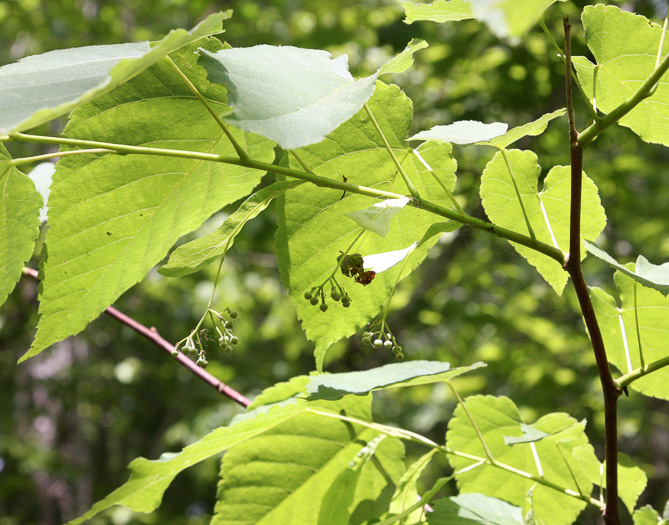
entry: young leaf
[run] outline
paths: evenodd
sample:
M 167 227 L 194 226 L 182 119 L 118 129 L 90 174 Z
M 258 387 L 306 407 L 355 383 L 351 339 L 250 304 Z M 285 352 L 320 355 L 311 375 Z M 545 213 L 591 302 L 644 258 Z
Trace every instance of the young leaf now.
M 402 363 L 393 363 L 365 371 L 320 375 L 312 377 L 307 386 L 307 391 L 310 395 L 308 399 L 323 399 L 334 400 L 349 395 L 365 395 L 372 391 L 382 389 L 405 387 L 443 382 L 486 365 L 480 362 L 467 366 L 451 368 L 449 363 L 433 361 L 410 361 Z
M 160 41 L 153 45 L 149 42 L 83 47 L 49 52 L 25 58 L 16 63 L 0 67 L 0 133 L 27 130 L 49 121 L 91 101 L 96 97 L 108 92 L 142 72 L 165 56 L 204 37 L 222 32 L 222 21 L 231 17 L 231 11 L 211 15 L 190 31 L 182 29 L 173 30 Z
M 214 53 L 201 49 L 201 62 L 209 71 L 209 79 L 213 82 L 225 85 L 229 91 L 230 101 L 234 111 L 225 117 L 226 121 L 246 131 L 257 133 L 274 141 L 285 149 L 294 149 L 320 142 L 331 132 L 354 115 L 371 96 L 374 91 L 376 75 L 355 81 L 348 70 L 348 58 L 345 54 L 334 59 L 325 51 L 282 46 L 259 45 L 250 48 L 226 49 Z
M 556 413 L 545 415 L 530 426 L 549 435 L 536 443 L 507 446 L 504 441 L 505 436 L 523 436 L 523 423 L 517 408 L 511 400 L 505 397 L 475 396 L 466 399 L 465 404 L 495 460 L 535 475 L 543 476 L 547 480 L 574 491 L 589 495 L 592 489 L 592 484 L 581 470 L 580 462 L 574 455 L 574 450 L 580 446 L 594 458 L 594 451 L 584 432 L 584 426 L 566 414 Z M 488 496 L 502 499 L 514 505 L 522 506 L 524 512 L 530 509 L 526 494 L 536 482 L 488 465 L 481 466 L 455 475 L 461 493 L 476 492 Z M 586 504 L 581 500 L 567 495 L 538 483 L 533 494 L 533 506 L 536 519 L 555 525 L 572 524 Z M 484 458 L 486 454 L 466 413 L 459 405 L 450 421 L 446 438 L 448 448 Z M 456 472 L 477 462 L 457 456 L 449 456 L 449 461 Z M 574 481 L 572 474 L 577 478 L 578 486 Z
M 247 408 L 247 410 L 252 410 L 264 405 L 268 405 L 283 401 L 302 393 L 306 390 L 306 386 L 311 379 L 308 375 L 292 377 L 289 381 L 278 383 L 266 389 L 257 396 Z
M 544 182 L 544 189 L 538 192 L 538 183 L 540 171 L 536 156 L 532 151 L 507 150 L 507 157 L 530 223 L 537 239 L 567 252 L 569 244 L 570 183 L 570 168 L 566 166 L 557 166 L 551 169 Z M 480 191 L 483 205 L 490 220 L 494 223 L 522 233 L 529 234 L 503 153 L 499 151 L 484 169 Z M 595 239 L 602 231 L 607 221 L 594 182 L 584 174 L 581 216 L 581 238 Z M 561 264 L 524 246 L 514 245 L 515 249 L 535 267 L 558 294 L 562 293 L 568 277 Z M 581 258 L 587 254 L 583 248 Z
M 524 137 L 529 136 L 537 136 L 541 134 L 546 130 L 548 123 L 566 113 L 566 109 L 560 109 L 544 115 L 536 120 L 520 126 L 515 127 L 500 136 L 493 138 L 486 143 L 499 149 L 503 149 Z
M 654 265 L 641 255 L 638 256 L 635 271 L 631 271 L 608 254 L 592 243 L 585 241 L 585 246 L 588 252 L 608 263 L 609 265 L 630 277 L 642 285 L 646 287 L 654 289 L 666 296 L 669 294 L 669 262 L 661 265 Z
M 411 200 L 407 197 L 403 197 L 396 199 L 388 199 L 384 201 L 376 203 L 369 207 L 364 209 L 351 212 L 345 214 L 366 230 L 372 231 L 384 238 L 390 229 L 390 220 Z
M 503 500 L 475 493 L 471 493 L 437 500 L 434 507 L 434 512 L 428 514 L 428 525 L 466 525 L 470 524 L 491 525 L 524 525 L 522 508 L 510 504 Z
M 302 181 L 289 180 L 277 182 L 252 194 L 234 213 L 229 216 L 219 228 L 207 235 L 183 245 L 176 249 L 170 256 L 168 263 L 159 269 L 160 273 L 167 276 L 183 276 L 197 271 L 205 267 L 219 256 L 224 256 L 234 242 L 235 237 L 239 234 L 246 223 L 254 218 L 259 214 L 276 198 L 286 191 L 299 185 Z
M 44 275 L 40 306 L 41 319 L 34 344 L 22 360 L 35 355 L 51 344 L 79 332 L 127 289 L 143 278 L 149 269 L 163 258 L 178 237 L 197 228 L 215 211 L 249 193 L 260 180 L 262 173 L 238 166 L 162 156 L 98 154 L 64 156 L 57 166 L 50 194 L 49 232 L 46 237 L 49 258 L 43 263 Z M 168 65 L 161 62 L 112 92 L 73 112 L 66 131 L 66 136 L 136 145 L 202 151 L 224 155 L 234 155 L 234 149 L 212 117 Z M 209 94 L 204 72 L 195 62 L 194 45 L 180 50 L 173 59 Z M 270 161 L 274 156 L 272 142 L 236 131 L 235 136 L 254 158 Z M 212 86 L 211 105 L 225 109 L 218 87 Z M 218 40 L 202 41 L 198 44 L 220 48 Z
M 366 197 L 302 184 L 279 199 L 279 226 L 276 245 L 282 280 L 289 290 L 308 338 L 316 342 L 317 369 L 321 370 L 325 353 L 333 343 L 354 333 L 376 315 L 386 301 L 397 280 L 398 266 L 376 277 L 369 286 L 364 287 L 350 280 L 341 281 L 352 300 L 349 309 L 333 304 L 325 313 L 313 307 L 304 298 L 304 292 L 326 280 L 336 269 L 337 257 L 351 245 L 361 231 L 356 222 L 341 218 L 343 214 L 364 208 L 375 202 Z M 350 183 L 369 186 L 406 195 L 408 190 L 366 113 L 362 111 L 331 134 L 326 141 L 300 150 L 299 155 L 303 162 L 317 174 L 339 180 L 345 175 Z M 452 204 L 427 168 L 406 148 L 405 141 L 412 118 L 411 103 L 397 87 L 379 83 L 369 105 L 386 137 L 421 196 L 448 207 Z M 429 227 L 438 221 L 435 216 L 407 205 L 393 220 L 385 239 L 371 233 L 364 233 L 354 246 L 352 253 L 371 254 L 403 249 L 422 238 Z M 435 169 L 435 173 L 452 192 L 455 184 L 455 161 L 451 158 L 451 145 L 428 142 L 419 147 L 421 154 Z M 401 275 L 406 276 L 423 260 L 428 250 L 437 240 L 434 236 L 412 255 Z M 291 158 L 292 167 L 302 169 Z
M 490 140 L 505 134 L 508 128 L 507 124 L 498 122 L 487 124 L 476 121 L 459 121 L 449 125 L 435 126 L 429 130 L 420 132 L 407 140 L 432 140 L 444 142 L 448 142 L 461 145 L 467 145 Z
M 441 23 L 452 21 L 457 21 L 477 18 L 472 11 L 471 3 L 467 0 L 437 0 L 433 3 L 419 3 L 409 0 L 401 0 L 402 6 L 404 7 L 406 16 L 405 23 L 410 24 L 416 21 L 431 21 Z
M 642 366 L 641 354 L 646 365 L 669 356 L 669 341 L 666 336 L 669 326 L 669 298 L 657 291 L 638 284 L 625 273 L 618 271 L 615 275 L 615 281 L 621 297 L 621 307 L 617 306 L 615 300 L 600 288 L 591 288 L 593 304 L 604 340 L 609 361 L 624 374 Z M 646 395 L 669 400 L 669 368 L 664 367 L 640 378 L 628 385 L 634 390 Z M 627 268 L 630 272 L 634 265 L 628 264 Z
M 654 71 L 662 32 L 662 28 L 645 17 L 621 10 L 615 6 L 599 4 L 595 6 L 586 6 L 582 15 L 586 41 L 596 60 L 596 66 L 584 57 L 574 57 L 574 64 L 585 91 L 596 103 L 597 108 L 604 113 L 610 112 L 628 99 Z M 620 119 L 619 123 L 631 129 L 645 141 L 669 146 L 669 79 L 666 74 L 658 84 L 657 91 Z M 662 56 L 669 54 L 669 39 L 665 39 Z
M 421 39 L 413 38 L 407 45 L 403 51 L 381 67 L 377 74 L 379 76 L 386 74 L 395 74 L 403 72 L 408 69 L 413 65 L 413 54 L 419 50 L 428 47 L 428 43 Z
M 417 483 L 422 474 L 432 460 L 438 449 L 432 449 L 417 460 L 408 468 L 398 483 L 389 508 L 389 514 L 401 514 L 413 506 L 419 499 Z M 414 513 L 407 517 L 407 523 L 419 522 L 421 514 L 423 514 L 422 509 L 417 509 Z
M 36 238 L 39 234 L 39 211 L 44 203 L 30 178 L 22 173 L 11 164 L 11 158 L 4 146 L 0 143 L 0 247 L 0 305 L 2 305 L 20 278 L 23 265 L 32 255 Z

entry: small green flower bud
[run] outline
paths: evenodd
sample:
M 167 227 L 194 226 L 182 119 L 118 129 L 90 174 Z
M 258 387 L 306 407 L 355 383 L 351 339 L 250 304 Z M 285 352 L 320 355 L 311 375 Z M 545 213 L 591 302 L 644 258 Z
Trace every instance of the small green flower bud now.
M 334 301 L 338 301 L 341 299 L 341 295 L 337 290 L 333 289 L 331 293 L 331 297 Z
M 179 351 L 175 348 L 173 351 L 172 349 L 171 356 L 176 358 L 179 355 Z
M 311 296 L 310 303 L 312 305 L 316 305 L 320 302 L 319 301 L 318 297 L 314 296 L 312 298 Z
M 374 339 L 373 345 L 375 348 L 380 349 L 383 345 L 383 341 L 380 339 L 376 339 L 375 341 Z
M 395 356 L 398 361 L 403 361 L 405 357 L 403 353 L 399 352 L 401 353 L 397 353 Z
M 304 294 L 304 298 L 307 300 L 311 300 L 312 298 L 312 293 L 310 291 L 306 291 Z
M 196 365 L 204 369 L 205 368 L 207 367 L 209 363 L 208 362 L 204 357 L 201 357 L 197 360 Z
M 346 308 L 350 307 L 351 301 L 349 297 L 348 296 L 344 296 L 341 300 L 342 306 Z
M 389 349 L 393 348 L 394 345 L 393 345 L 392 341 L 388 340 L 386 340 L 383 344 L 384 348 Z
M 231 310 L 230 309 L 229 314 L 232 319 L 236 319 L 238 316 L 238 315 L 237 311 Z
M 363 337 L 362 339 L 362 343 L 366 345 L 370 345 L 372 344 L 371 339 L 370 337 Z
M 234 324 L 233 322 L 228 320 L 227 322 L 226 320 L 224 325 L 226 329 L 231 330 L 233 328 Z
M 229 341 L 231 345 L 237 345 L 239 341 L 238 337 L 234 336 L 231 339 L 230 337 L 230 341 Z
M 327 304 L 323 303 L 320 306 L 320 310 L 323 312 L 327 311 L 328 307 Z
M 233 349 L 233 347 L 229 345 L 227 345 L 224 349 L 225 353 L 232 353 Z

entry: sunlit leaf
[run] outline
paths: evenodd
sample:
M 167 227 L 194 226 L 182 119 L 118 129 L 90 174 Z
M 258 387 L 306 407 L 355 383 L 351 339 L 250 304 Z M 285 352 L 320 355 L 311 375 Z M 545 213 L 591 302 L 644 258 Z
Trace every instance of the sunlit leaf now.
M 434 511 L 428 515 L 428 525 L 472 525 L 476 524 L 485 525 L 525 525 L 521 508 L 510 504 L 502 500 L 480 494 L 470 493 L 435 501 Z
M 403 51 L 381 67 L 377 74 L 379 76 L 386 74 L 395 74 L 403 72 L 408 69 L 413 65 L 413 54 L 421 49 L 428 47 L 428 43 L 423 40 L 415 38 L 411 40 Z
M 566 109 L 560 109 L 550 113 L 546 114 L 536 120 L 523 125 L 512 128 L 503 135 L 493 138 L 486 143 L 500 149 L 505 148 L 517 141 L 527 136 L 537 136 L 543 133 L 550 122 L 556 118 L 562 116 L 566 113 Z
M 483 141 L 488 141 L 494 138 L 505 134 L 508 128 L 507 124 L 498 122 L 487 124 L 476 121 L 459 121 L 449 125 L 440 125 L 412 136 L 407 140 L 432 140 L 457 144 L 464 145 L 472 144 Z
M 634 525 L 664 525 L 666 522 L 660 516 L 658 512 L 649 505 L 648 505 L 636 510 L 633 515 Z
M 182 29 L 174 30 L 153 46 L 148 42 L 84 47 L 53 51 L 25 58 L 16 63 L 0 67 L 0 133 L 26 130 L 65 114 L 103 94 L 110 91 L 140 73 L 165 56 L 201 38 L 222 32 L 222 21 L 229 18 L 232 11 L 211 15 L 190 31 Z

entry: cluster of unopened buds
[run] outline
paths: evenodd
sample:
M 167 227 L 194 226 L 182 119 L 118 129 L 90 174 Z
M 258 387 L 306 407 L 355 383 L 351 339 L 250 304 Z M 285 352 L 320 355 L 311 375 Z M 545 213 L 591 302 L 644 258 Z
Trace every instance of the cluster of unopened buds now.
M 310 304 L 315 306 L 320 304 L 319 309 L 324 312 L 328 310 L 328 306 L 326 303 L 326 294 L 324 290 L 325 287 L 329 282 L 330 286 L 330 298 L 336 302 L 341 301 L 342 306 L 346 308 L 350 307 L 351 299 L 342 286 L 341 287 L 333 276 L 324 283 L 318 287 L 314 287 L 309 291 L 305 292 L 304 296 L 306 300 L 310 301 Z
M 385 333 L 381 330 L 376 331 L 364 331 L 362 338 L 362 344 L 369 345 L 377 349 L 383 348 L 392 351 L 398 361 L 403 361 L 405 357 L 403 352 L 403 348 L 398 344 L 393 334 L 389 332 Z
M 176 358 L 180 352 L 189 357 L 196 360 L 197 367 L 206 368 L 209 363 L 206 357 L 206 351 L 216 345 L 227 353 L 231 353 L 234 346 L 238 344 L 238 337 L 234 335 L 232 331 L 234 324 L 232 320 L 238 316 L 236 311 L 226 308 L 225 311 L 231 319 L 225 319 L 223 313 L 210 309 L 209 311 L 220 323 L 220 327 L 215 325 L 215 333 L 209 329 L 202 329 L 199 333 L 195 330 L 186 338 L 178 343 L 170 354 Z

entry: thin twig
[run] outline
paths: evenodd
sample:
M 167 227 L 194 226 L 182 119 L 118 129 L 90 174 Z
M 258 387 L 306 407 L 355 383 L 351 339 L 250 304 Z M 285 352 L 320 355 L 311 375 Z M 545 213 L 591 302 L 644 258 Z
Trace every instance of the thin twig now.
M 193 361 L 180 352 L 175 359 L 177 361 L 200 379 L 209 385 L 222 395 L 226 396 L 244 407 L 250 405 L 251 401 L 247 398 L 212 375 L 196 365 Z M 160 336 L 158 332 L 153 328 L 148 328 L 110 305 L 104 312 L 137 332 L 156 345 L 170 355 L 175 350 L 174 346 Z M 24 274 L 38 280 L 38 271 L 24 266 L 23 271 Z

